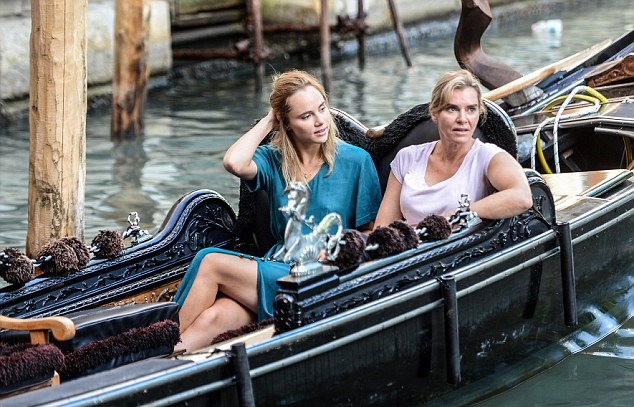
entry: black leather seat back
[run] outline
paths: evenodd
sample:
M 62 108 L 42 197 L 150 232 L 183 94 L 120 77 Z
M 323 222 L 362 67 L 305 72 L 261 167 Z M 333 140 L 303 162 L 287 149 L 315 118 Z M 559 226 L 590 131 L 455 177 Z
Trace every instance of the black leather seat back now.
M 428 110 L 428 104 L 422 104 L 414 107 L 408 111 L 400 115 L 392 122 L 385 127 L 383 136 L 370 142 L 367 150 L 372 154 L 377 170 L 382 190 L 384 193 L 390 171 L 390 164 L 399 150 L 407 146 L 433 141 L 439 138 L 437 125 L 431 120 Z M 485 142 L 493 143 L 510 153 L 513 157 L 517 157 L 517 141 L 514 127 L 508 115 L 495 104 L 485 101 L 488 110 L 486 121 L 477 127 L 473 136 Z
M 268 203 L 268 195 L 266 191 L 259 190 L 254 193 L 248 191 L 245 185 L 241 181 L 238 216 L 235 226 L 235 233 L 244 244 L 240 247 L 240 251 L 258 256 L 262 256 L 276 243 L 270 231 L 270 211 Z M 331 112 L 339 133 L 339 138 L 348 143 L 367 149 L 369 141 L 366 136 L 368 128 L 347 113 L 335 108 L 331 108 Z M 267 144 L 270 140 L 270 135 L 262 142 Z

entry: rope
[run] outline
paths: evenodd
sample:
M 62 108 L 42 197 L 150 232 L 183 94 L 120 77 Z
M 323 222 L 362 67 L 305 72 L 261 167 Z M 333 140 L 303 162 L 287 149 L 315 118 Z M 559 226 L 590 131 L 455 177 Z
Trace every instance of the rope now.
M 560 172 L 558 144 L 558 128 L 561 120 L 577 117 L 601 111 L 607 100 L 603 95 L 592 88 L 584 85 L 575 87 L 567 96 L 560 96 L 554 99 L 546 105 L 544 109 L 550 117 L 541 122 L 536 129 L 533 135 L 531 154 L 531 168 L 535 170 L 535 156 L 537 156 L 545 172 L 549 174 L 553 173 L 548 164 L 542 150 L 540 135 L 543 128 L 547 125 L 553 123 L 553 154 L 556 174 Z M 565 114 L 564 112 L 572 100 L 581 100 L 594 103 L 589 108 Z M 564 101 L 559 106 L 555 115 L 552 117 L 553 110 L 560 103 L 563 98 Z M 585 91 L 588 95 L 580 94 Z

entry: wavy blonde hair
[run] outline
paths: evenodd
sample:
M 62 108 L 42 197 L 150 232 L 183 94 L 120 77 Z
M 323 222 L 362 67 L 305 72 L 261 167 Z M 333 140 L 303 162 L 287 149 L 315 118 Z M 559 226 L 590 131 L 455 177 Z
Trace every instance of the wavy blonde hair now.
M 327 108 L 329 109 L 327 96 L 324 88 L 314 76 L 304 71 L 292 70 L 278 75 L 273 78 L 273 88 L 269 99 L 272 110 L 281 122 L 271 141 L 271 145 L 277 147 L 281 155 L 282 174 L 285 180 L 287 189 L 292 181 L 303 180 L 302 172 L 299 162 L 299 158 L 292 138 L 287 131 L 289 123 L 288 115 L 293 108 L 289 103 L 289 98 L 298 91 L 308 86 L 314 87 L 323 97 Z M 329 128 L 327 140 L 321 147 L 322 158 L 329 168 L 327 176 L 332 172 L 335 159 L 335 150 L 338 132 L 331 113 L 329 115 Z
M 478 106 L 480 113 L 480 125 L 486 120 L 487 110 L 482 98 L 482 93 L 479 80 L 469 71 L 463 69 L 459 70 L 446 72 L 437 82 L 432 92 L 431 100 L 429 106 L 429 113 L 435 113 L 445 108 L 454 90 L 459 89 L 472 88 L 476 91 L 478 100 Z

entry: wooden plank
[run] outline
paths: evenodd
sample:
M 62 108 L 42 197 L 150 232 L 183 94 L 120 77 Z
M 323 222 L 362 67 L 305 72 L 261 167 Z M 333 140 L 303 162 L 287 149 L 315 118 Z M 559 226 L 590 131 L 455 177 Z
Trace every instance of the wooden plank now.
M 67 236 L 76 236 L 83 240 L 84 230 L 84 197 L 86 168 L 85 157 L 86 112 L 87 100 L 86 35 L 87 0 L 32 0 L 31 5 L 32 28 L 30 46 L 30 148 L 29 171 L 28 220 L 26 250 L 28 257 L 35 257 L 43 245 L 52 240 Z
M 483 97 L 493 101 L 500 99 L 522 89 L 535 84 L 543 80 L 557 72 L 569 70 L 575 67 L 584 61 L 607 47 L 612 41 L 606 40 L 566 58 L 548 65 L 484 94 Z

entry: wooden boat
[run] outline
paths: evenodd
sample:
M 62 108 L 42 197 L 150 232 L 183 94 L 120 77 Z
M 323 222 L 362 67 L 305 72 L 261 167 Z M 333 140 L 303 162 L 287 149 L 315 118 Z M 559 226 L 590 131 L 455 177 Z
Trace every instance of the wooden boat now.
M 600 92 L 607 98 L 626 96 L 631 95 L 631 78 L 634 73 L 634 29 L 613 40 L 607 40 L 525 75 L 519 73 L 509 66 L 488 56 L 481 47 L 481 38 L 492 20 L 492 14 L 487 1 L 463 0 L 461 14 L 454 41 L 454 54 L 459 65 L 475 74 L 485 87 L 492 90 L 485 95 L 491 101 L 501 100 L 500 105 L 511 115 L 523 115 L 539 111 L 555 97 L 568 93 L 577 85 L 587 85 Z
M 614 167 L 596 167 L 546 176 L 527 169 L 535 206 L 520 216 L 500 221 L 483 221 L 444 240 L 421 243 L 418 247 L 343 270 L 329 267 L 308 276 L 288 276 L 280 280 L 274 324 L 195 353 L 143 360 L 2 400 L 4 405 L 29 405 L 39 403 L 74 405 L 133 405 L 142 404 L 248 405 L 250 397 L 262 405 L 321 405 L 326 397 L 331 405 L 369 404 L 384 405 L 465 405 L 509 387 L 601 339 L 634 314 L 634 289 L 632 283 L 634 187 L 631 170 Z M 166 221 L 166 228 L 153 239 L 127 251 L 122 257 L 145 256 L 113 269 L 100 277 L 116 279 L 114 270 L 125 270 L 118 281 L 130 279 L 129 287 L 146 275 L 179 275 L 188 260 L 166 265 L 151 259 L 171 259 L 183 246 L 230 245 L 242 241 L 229 231 L 235 215 L 219 195 L 200 190 L 179 202 Z M 385 138 L 373 141 L 357 138 L 366 128 L 342 112 L 336 112 L 338 125 L 375 155 L 377 166 L 401 145 L 434 137 L 433 127 L 420 108 L 416 125 L 407 122 L 413 115 L 404 115 L 387 127 Z M 590 117 L 566 121 L 566 137 L 576 138 L 575 152 L 592 154 L 577 164 L 596 163 L 597 147 L 581 148 L 586 141 L 619 139 L 608 132 L 596 131 L 594 138 L 582 137 L 592 123 L 596 127 L 619 126 L 631 148 L 634 103 L 624 103 Z M 40 301 L 35 293 L 46 285 L 59 287 L 60 278 L 37 280 L 17 290 L 5 289 L 3 304 L 11 297 L 11 308 L 17 315 L 48 315 L 63 312 L 79 304 L 61 291 Z M 488 103 L 491 119 L 478 136 L 513 150 L 514 128 L 507 115 L 493 103 Z M 78 283 L 100 265 L 98 261 L 68 278 L 79 287 L 93 287 L 101 284 Z M 89 304 L 98 305 L 100 296 L 114 290 L 96 291 Z M 166 242 L 167 236 L 179 236 L 180 244 Z M 393 129 L 400 129 L 404 135 L 390 139 Z M 611 148 L 606 148 L 606 155 L 615 156 Z
M 487 102 L 490 117 L 476 135 L 517 155 L 517 140 L 533 139 L 539 127 L 543 162 L 554 168 L 554 157 L 561 156 L 562 173 L 548 174 L 544 167 L 526 171 L 534 197 L 534 207 L 519 216 L 499 221 L 482 221 L 443 240 L 423 242 L 415 248 L 343 269 L 326 267 L 310 275 L 281 278 L 273 323 L 191 354 L 154 356 L 64 381 L 59 385 L 2 398 L 2 405 L 228 405 L 324 405 L 324 400 L 333 405 L 468 405 L 510 387 L 600 340 L 634 315 L 633 258 L 634 181 L 632 170 L 632 142 L 634 127 L 631 78 L 626 75 L 599 112 L 564 117 L 557 123 L 542 124 L 554 111 L 520 109 L 509 118 L 506 105 Z M 93 260 L 79 270 L 58 276 L 41 276 L 23 285 L 0 289 L 0 314 L 21 319 L 95 311 L 95 307 L 132 302 L 167 304 L 160 319 L 174 319 L 169 300 L 195 251 L 210 246 L 233 248 L 256 254 L 262 253 L 267 243 L 266 229 L 253 226 L 267 224 L 261 196 L 242 193 L 238 216 L 222 197 L 209 189 L 189 193 L 176 203 L 155 237 L 140 233 L 136 243 L 112 259 Z M 383 138 L 367 139 L 368 129 L 349 115 L 332 109 L 344 139 L 371 152 L 384 183 L 387 163 L 400 147 L 438 137 L 423 104 L 399 116 L 385 128 Z M 626 66 L 628 55 L 609 61 L 600 56 L 593 68 L 606 72 Z M 531 159 L 520 159 L 526 168 Z M 149 305 L 151 317 L 158 311 Z

